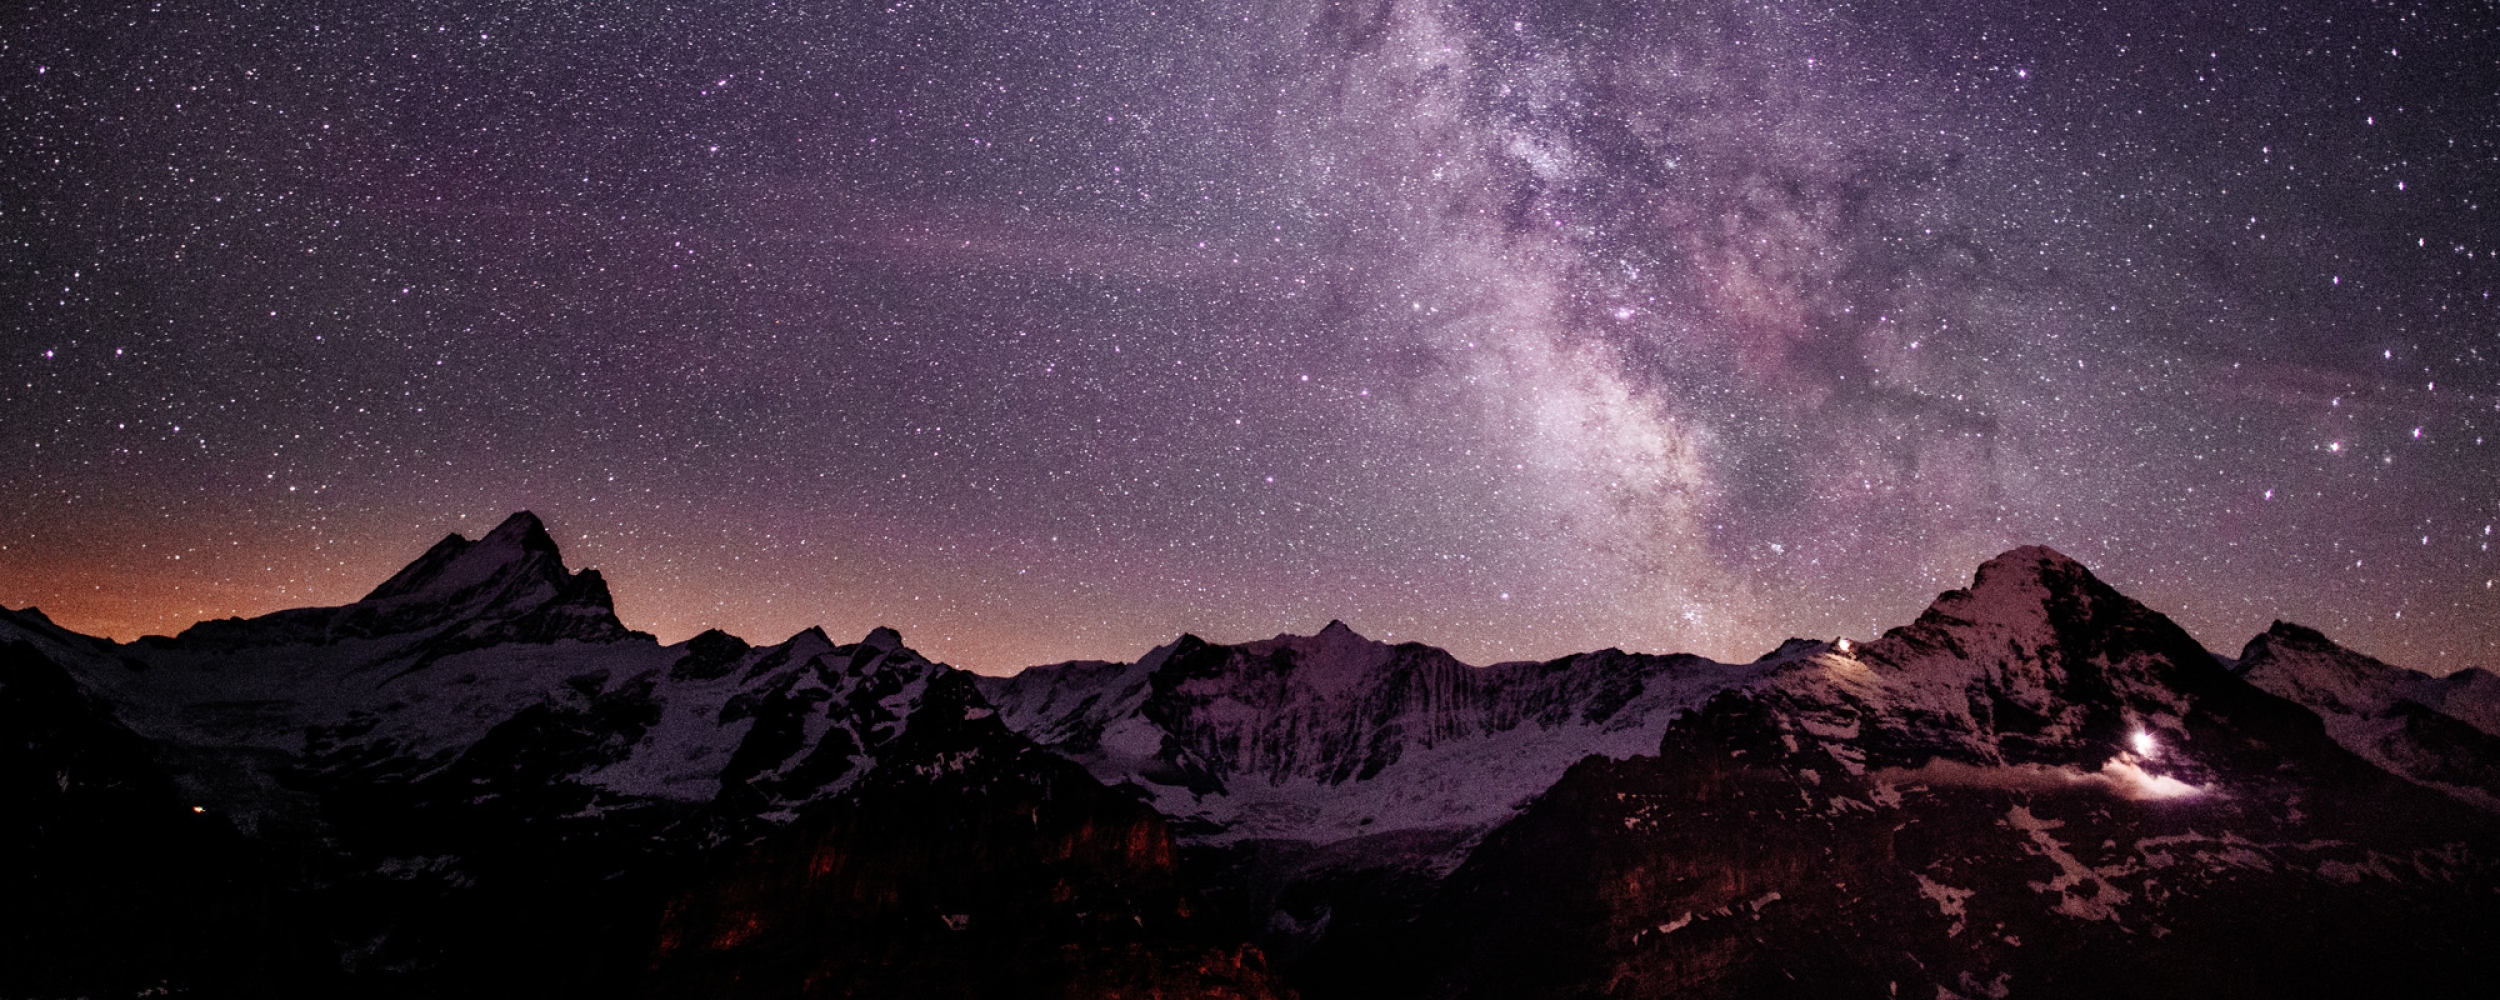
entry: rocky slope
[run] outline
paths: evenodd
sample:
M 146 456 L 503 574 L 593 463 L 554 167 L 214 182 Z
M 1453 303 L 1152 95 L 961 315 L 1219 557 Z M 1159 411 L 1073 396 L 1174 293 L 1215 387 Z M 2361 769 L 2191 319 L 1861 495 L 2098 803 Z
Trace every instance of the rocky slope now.
M 2328 731 L 2341 745 L 2387 770 L 2491 811 L 2500 812 L 2500 677 L 2475 667 L 2440 678 L 2388 664 L 2340 647 L 2313 630 L 2281 621 L 2245 645 L 2235 671 L 2254 685 L 2309 708 L 2323 720 Z

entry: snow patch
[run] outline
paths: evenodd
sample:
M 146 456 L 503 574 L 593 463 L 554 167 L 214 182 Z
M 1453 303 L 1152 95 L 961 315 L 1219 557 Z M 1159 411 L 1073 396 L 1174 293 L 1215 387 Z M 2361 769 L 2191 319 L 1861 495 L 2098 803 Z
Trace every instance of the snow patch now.
M 2130 895 L 2112 884 L 2098 871 L 2084 864 L 2066 849 L 2067 845 L 2048 832 L 2063 826 L 2064 822 L 2035 817 L 2026 806 L 2015 806 L 2008 813 L 2006 824 L 2028 834 L 2031 843 L 2025 846 L 2026 851 L 2047 858 L 2059 866 L 2060 873 L 2051 881 L 2027 883 L 2036 892 L 2059 895 L 2059 901 L 2050 908 L 2052 912 L 2084 920 L 2119 920 L 2117 907 L 2130 899 Z M 2087 895 L 2075 891 L 2088 885 L 2092 891 Z
M 1920 894 L 1936 902 L 1941 915 L 1952 920 L 1947 932 L 1948 937 L 1956 937 L 1966 929 L 1966 901 L 1975 894 L 1975 890 L 1952 887 L 1936 882 L 1921 873 L 1917 875 L 1920 886 Z
M 2322 877 L 2346 885 L 2357 884 L 2365 876 L 2374 877 L 2391 882 L 2397 881 L 2396 875 L 2386 867 L 2384 856 L 2372 852 L 2365 862 L 2357 864 L 2332 860 L 2320 862 L 2317 871 Z

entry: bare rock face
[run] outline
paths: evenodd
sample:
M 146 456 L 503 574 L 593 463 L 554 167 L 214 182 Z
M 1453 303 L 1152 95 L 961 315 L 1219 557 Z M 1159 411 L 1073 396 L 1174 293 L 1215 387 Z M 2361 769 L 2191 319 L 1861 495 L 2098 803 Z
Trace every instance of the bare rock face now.
M 1592 753 L 1621 755 L 1646 751 L 1675 714 L 1696 706 L 1711 693 L 1768 673 L 1767 666 L 1718 664 L 1695 656 L 1644 656 L 1609 650 L 1546 662 L 1469 666 L 1431 645 L 1379 643 L 1333 621 L 1317 633 L 1222 646 L 1188 635 L 1130 664 L 1087 662 L 1040 667 L 979 682 L 1011 726 L 1084 765 L 1105 782 L 1135 788 L 1179 824 L 1184 841 L 1199 845 L 1285 839 L 1320 844 L 1407 830 L 1482 830 L 1504 820 L 1572 763 Z

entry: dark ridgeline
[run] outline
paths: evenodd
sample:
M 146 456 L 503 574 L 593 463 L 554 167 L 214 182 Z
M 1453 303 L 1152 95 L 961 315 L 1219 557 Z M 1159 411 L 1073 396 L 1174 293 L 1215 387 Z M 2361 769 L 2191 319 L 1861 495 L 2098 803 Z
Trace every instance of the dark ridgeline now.
M 1206 934 L 1175 871 L 1170 837 L 1156 814 L 1004 727 L 965 674 L 921 659 L 889 629 L 840 645 L 813 629 L 764 648 L 715 632 L 671 648 L 619 626 L 596 573 L 567 573 L 537 518 L 520 513 L 477 542 L 450 537 L 356 605 L 202 624 L 178 637 L 116 646 L 57 630 L 32 610 L 0 613 L 0 722 L 5 722 L 10 846 L 8 936 L 0 945 L 0 995 L 137 995 L 154 987 L 207 996 L 686 996 L 1118 994 L 1122 990 L 1248 997 L 1280 995 L 1257 949 Z
M 843 645 L 812 629 L 767 647 L 714 631 L 670 647 L 622 626 L 595 571 L 569 572 L 540 522 L 520 513 L 478 541 L 449 537 L 356 604 L 197 625 L 178 637 L 118 645 L 63 631 L 32 610 L 0 613 L 0 894 L 0 995 L 937 997 L 2206 996 L 2489 995 L 2496 987 L 2500 686 L 2479 670 L 2436 680 L 2344 651 L 2313 631 L 2280 623 L 2229 662 L 2051 550 L 2009 551 L 1908 625 L 1864 645 L 1794 641 L 1751 665 L 1613 652 L 1477 668 L 1423 644 L 1377 644 L 1344 627 L 1232 646 L 1186 637 L 1134 663 L 1072 663 L 983 679 L 925 660 L 888 629 Z

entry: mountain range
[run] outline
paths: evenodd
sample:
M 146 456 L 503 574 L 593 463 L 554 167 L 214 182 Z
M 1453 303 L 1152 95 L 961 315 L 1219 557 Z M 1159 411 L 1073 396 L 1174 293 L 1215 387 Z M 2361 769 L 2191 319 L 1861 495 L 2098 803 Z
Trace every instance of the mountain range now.
M 622 625 L 599 573 L 569 570 L 540 520 L 520 512 L 477 541 L 450 535 L 356 603 L 216 621 L 123 645 L 64 630 L 30 607 L 0 619 L 0 996 L 1407 997 L 2500 995 L 2500 680 L 2477 668 L 2436 679 L 2341 648 L 2315 630 L 2280 622 L 2226 659 L 2054 550 L 2022 547 L 1991 559 L 1912 622 L 1867 642 L 1792 640 L 1749 664 L 1605 650 L 1544 661 L 1471 666 L 1428 644 L 1375 642 L 1334 621 L 1311 635 L 1221 645 L 1187 634 L 1128 663 L 1069 662 L 988 678 L 929 661 L 884 627 L 844 644 L 813 628 L 768 646 L 716 631 L 669 645 Z

